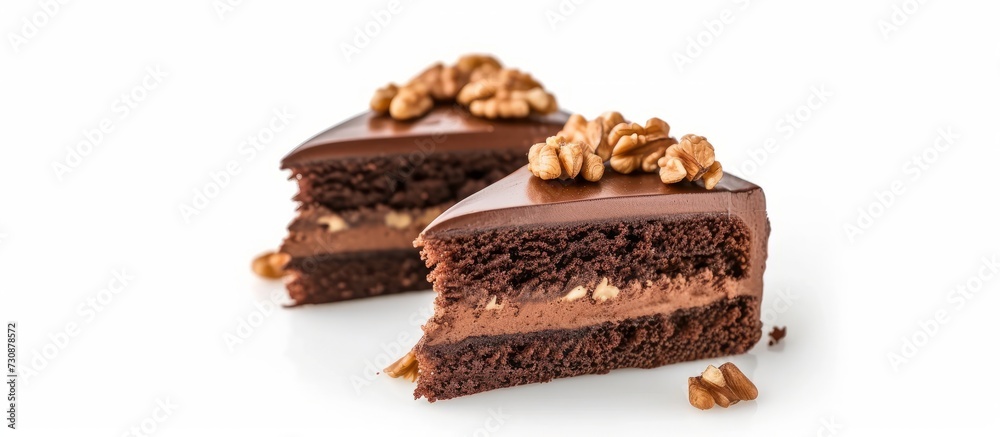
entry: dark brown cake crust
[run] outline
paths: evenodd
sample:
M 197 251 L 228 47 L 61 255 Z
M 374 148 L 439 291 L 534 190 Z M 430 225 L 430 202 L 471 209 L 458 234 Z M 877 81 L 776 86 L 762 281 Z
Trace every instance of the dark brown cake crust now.
M 649 281 L 658 282 L 663 277 L 692 276 L 707 268 L 717 277 L 743 278 L 748 268 L 752 240 L 749 229 L 738 217 L 719 214 L 684 214 L 650 219 L 603 223 L 599 222 L 570 224 L 532 229 L 514 228 L 478 229 L 473 233 L 452 233 L 424 237 L 427 242 L 422 253 L 432 270 L 430 278 L 444 302 L 480 302 L 492 294 L 504 299 L 525 300 L 558 298 L 579 283 L 596 284 L 603 277 L 618 285 Z M 549 284 L 561 284 L 554 288 Z
M 296 305 L 331 302 L 417 290 L 426 290 L 432 288 L 426 279 L 429 271 L 421 261 L 415 248 L 398 250 L 335 254 L 328 254 L 309 257 L 292 259 L 285 268 L 295 274 L 295 278 L 287 284 L 289 295 Z
M 760 301 L 756 297 L 742 296 L 704 306 L 677 311 L 668 316 L 653 315 L 569 330 L 551 330 L 528 333 L 468 338 L 458 343 L 429 346 L 419 343 L 415 350 L 420 372 L 414 398 L 425 397 L 432 402 L 500 388 L 586 374 L 603 374 L 619 368 L 652 368 L 672 363 L 744 353 L 761 338 Z
M 337 210 L 384 205 L 394 208 L 418 208 L 438 205 L 464 198 L 506 176 L 523 165 L 526 158 L 526 150 L 478 150 L 443 152 L 424 152 L 415 148 L 413 154 L 348 158 L 292 167 L 293 177 L 298 179 L 299 193 L 295 199 L 305 204 L 316 203 L 332 210 Z

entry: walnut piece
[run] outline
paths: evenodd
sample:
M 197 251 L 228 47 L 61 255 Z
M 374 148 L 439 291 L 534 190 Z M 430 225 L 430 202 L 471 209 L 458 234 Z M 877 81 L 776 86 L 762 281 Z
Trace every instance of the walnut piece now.
M 494 295 L 484 308 L 487 310 L 496 310 L 501 309 L 503 305 L 497 303 L 497 296 Z
M 688 377 L 689 400 L 690 404 L 695 407 L 702 410 L 707 410 L 713 408 L 715 405 L 715 401 L 712 395 L 701 383 L 697 377 Z
M 639 170 L 646 172 L 653 172 L 658 170 L 657 162 L 665 153 L 666 149 L 677 141 L 669 136 L 669 124 L 658 118 L 652 118 L 647 121 L 645 127 L 635 123 L 622 122 L 615 126 L 608 135 L 608 141 L 612 146 L 612 151 L 610 159 L 611 167 L 618 172 L 626 174 Z
M 585 286 L 581 285 L 570 290 L 562 299 L 566 301 L 574 301 L 584 297 L 587 295 L 587 290 Z
M 526 100 L 512 97 L 508 92 L 501 95 L 495 95 L 489 98 L 470 102 L 469 112 L 476 116 L 490 119 L 505 118 L 523 118 L 528 116 L 532 109 Z
M 598 181 L 603 176 L 604 166 L 600 158 L 591 152 L 583 143 L 571 142 L 560 136 L 548 137 L 545 143 L 539 143 L 532 146 L 528 153 L 529 163 L 529 170 L 536 176 L 544 180 L 548 180 L 560 178 L 569 179 L 581 175 L 587 181 Z
M 389 106 L 389 113 L 394 119 L 401 120 L 406 120 L 415 118 L 426 114 L 431 108 L 434 102 L 428 92 L 417 87 L 402 87 L 392 99 Z
M 723 176 L 722 166 L 719 161 L 715 161 L 709 168 L 706 172 L 703 177 L 705 188 L 710 190 L 714 188 Z
M 462 87 L 467 83 L 468 75 L 463 73 L 456 66 L 445 66 L 440 63 L 436 63 L 426 69 L 417 76 L 411 80 L 407 87 L 418 88 L 425 89 L 434 100 L 441 101 L 453 100 Z
M 428 225 L 442 213 L 443 213 L 446 208 L 439 206 L 425 208 L 423 212 L 416 217 L 416 222 L 418 227 L 425 227 Z
M 481 92 L 469 102 L 469 109 L 472 114 L 480 117 L 492 119 L 501 118 L 525 118 L 533 111 L 542 114 L 548 114 L 554 112 L 558 108 L 554 97 L 541 88 L 533 88 L 529 90 L 507 90 L 501 89 L 488 94 L 490 88 L 485 86 L 477 89 Z M 488 97 L 478 97 L 487 93 Z
M 680 159 L 687 173 L 687 180 L 692 181 L 702 178 L 715 161 L 715 150 L 711 143 L 704 137 L 691 134 L 688 134 L 683 136 L 680 142 L 668 149 L 667 155 L 673 157 Z
M 290 261 L 291 257 L 287 254 L 276 252 L 267 252 L 254 259 L 252 263 L 252 270 L 258 275 L 265 278 L 274 279 L 281 279 L 285 274 L 284 266 Z
M 570 143 L 578 143 L 584 146 L 584 163 L 582 172 L 587 180 L 598 180 L 603 174 L 603 161 L 610 161 L 611 169 L 624 174 L 636 172 L 657 172 L 662 182 L 666 184 L 702 179 L 706 189 L 714 189 L 724 176 L 721 163 L 715 160 L 714 147 L 703 137 L 689 134 L 684 136 L 680 142 L 670 136 L 670 125 L 658 118 L 651 118 L 643 125 L 626 121 L 620 112 L 608 111 L 590 121 L 580 114 L 572 114 L 557 135 Z M 571 157 L 562 156 L 565 148 L 535 146 L 529 154 L 529 167 L 533 174 L 544 179 L 575 177 L 579 162 L 575 158 L 577 152 L 573 149 Z M 476 86 L 470 83 L 460 94 L 459 100 L 501 95 L 487 83 Z M 492 112 L 501 112 L 500 108 L 493 108 Z M 527 108 L 521 107 L 520 112 L 527 112 Z M 587 168 L 593 169 L 589 178 Z
M 617 111 L 608 111 L 599 116 L 603 121 L 603 129 L 607 135 L 613 128 L 619 124 L 627 122 L 626 121 L 621 113 Z
M 555 98 L 542 87 L 531 75 L 515 69 L 504 69 L 494 70 L 487 68 L 482 68 L 472 73 L 469 83 L 459 91 L 456 100 L 461 104 L 469 106 L 470 112 L 474 115 L 486 118 L 523 118 L 533 112 L 548 114 L 556 111 L 558 107 Z
M 571 141 L 584 143 L 588 148 L 590 152 L 597 155 L 602 161 L 606 161 L 611 155 L 611 146 L 608 142 L 607 135 L 610 129 L 608 120 L 603 117 L 617 115 L 617 119 L 621 119 L 621 115 L 616 112 L 611 113 L 607 113 L 588 122 L 581 114 L 573 114 L 568 120 L 561 131 L 556 135 L 565 137 Z
M 334 214 L 330 214 L 319 217 L 317 220 L 317 223 L 324 226 L 330 233 L 339 232 L 348 229 L 349 225 L 347 223 L 343 218 L 338 215 Z
M 710 409 L 716 404 L 724 408 L 742 401 L 747 401 L 757 399 L 758 391 L 755 385 L 730 361 L 717 368 L 710 364 L 700 376 L 688 378 L 689 402 L 697 408 L 704 410 Z
M 721 163 L 715 160 L 715 152 L 714 147 L 705 137 L 689 134 L 682 137 L 680 142 L 667 148 L 665 156 L 658 161 L 660 169 L 661 180 L 665 183 L 680 182 L 678 166 L 682 167 L 684 173 L 683 178 L 690 181 L 702 179 L 706 189 L 712 190 L 723 177 L 723 172 Z
M 739 400 L 752 400 L 758 398 L 758 389 L 740 369 L 730 362 L 728 362 L 718 367 L 727 385 Z
M 413 222 L 413 217 L 404 212 L 395 211 L 391 211 L 386 214 L 384 221 L 387 227 L 400 230 L 408 228 Z
M 399 93 L 399 88 L 397 85 L 390 83 L 384 87 L 377 89 L 370 103 L 371 109 L 380 113 L 387 113 L 389 110 L 391 101 Z
M 688 175 L 680 159 L 669 156 L 663 156 L 658 161 L 660 178 L 663 183 L 668 184 L 680 182 Z
M 471 54 L 460 57 L 455 65 L 433 64 L 401 87 L 393 84 L 377 89 L 370 102 L 372 110 L 381 113 L 387 113 L 395 119 L 406 120 L 422 116 L 432 109 L 435 102 L 457 102 L 468 107 L 472 114 L 487 118 L 524 118 L 533 112 L 544 114 L 555 112 L 558 108 L 555 98 L 543 88 L 541 84 L 528 74 L 515 69 L 503 68 L 498 60 L 488 55 Z
M 500 70 L 502 67 L 501 63 L 495 58 L 489 55 L 479 54 L 470 54 L 460 57 L 455 66 L 461 72 L 468 74 L 480 69 L 487 70 Z
M 384 370 L 387 375 L 393 378 L 399 378 L 401 377 L 411 382 L 415 382 L 417 380 L 419 373 L 419 365 L 413 352 L 411 351 L 395 362 L 386 368 Z
M 610 285 L 608 278 L 604 278 L 596 287 L 592 295 L 593 299 L 602 302 L 616 298 L 620 291 L 617 287 Z

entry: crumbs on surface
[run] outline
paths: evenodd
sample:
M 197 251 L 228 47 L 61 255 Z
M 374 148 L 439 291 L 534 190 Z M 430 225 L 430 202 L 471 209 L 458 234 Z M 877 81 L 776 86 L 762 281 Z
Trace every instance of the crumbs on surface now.
M 779 343 L 786 335 L 787 327 L 780 327 L 775 326 L 768 335 L 770 339 L 768 343 L 769 346 L 773 346 Z

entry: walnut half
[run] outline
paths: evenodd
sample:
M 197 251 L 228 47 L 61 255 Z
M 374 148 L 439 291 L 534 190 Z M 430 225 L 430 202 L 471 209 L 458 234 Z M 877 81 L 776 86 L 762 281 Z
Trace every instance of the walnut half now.
M 563 128 L 557 135 L 562 136 L 572 141 L 585 143 L 591 152 L 599 156 L 604 162 L 610 158 L 612 151 L 612 145 L 608 140 L 608 135 L 613 127 L 625 121 L 619 112 L 607 112 L 588 122 L 581 114 L 573 114 L 566 123 Z
M 678 182 L 683 179 L 690 181 L 703 179 L 706 189 L 713 189 L 723 176 L 722 165 L 715 158 L 715 148 L 704 136 L 689 134 L 683 136 L 680 142 L 667 148 L 664 156 L 658 160 L 659 169 L 661 180 L 665 183 L 671 183 Z
M 536 176 L 544 180 L 574 178 L 578 175 L 582 175 L 585 180 L 594 182 L 600 180 L 604 173 L 604 165 L 600 157 L 589 151 L 583 143 L 571 142 L 560 136 L 547 137 L 546 142 L 533 145 L 529 151 L 529 170 Z
M 392 99 L 389 106 L 389 112 L 392 117 L 398 120 L 405 120 L 415 118 L 424 115 L 430 110 L 433 105 L 433 101 L 429 94 L 425 91 L 414 87 L 403 87 Z
M 502 69 L 497 71 L 481 70 L 474 75 L 472 80 L 459 91 L 456 100 L 460 103 L 468 106 L 471 113 L 476 116 L 493 119 L 498 118 L 523 118 L 534 112 L 542 114 L 548 114 L 556 111 L 558 107 L 554 96 L 544 90 L 541 85 L 528 74 L 515 69 Z
M 287 273 L 284 269 L 286 265 L 291 259 L 290 255 L 278 252 L 267 252 L 254 259 L 252 263 L 252 270 L 259 276 L 270 279 L 277 279 L 281 278 Z
M 658 170 L 658 160 L 664 155 L 667 148 L 676 142 L 669 134 L 670 127 L 666 122 L 658 118 L 650 118 L 644 127 L 636 123 L 620 123 L 614 127 L 609 135 L 608 141 L 613 147 L 610 159 L 612 168 L 621 173 L 627 174 L 639 170 L 646 172 L 653 172 Z
M 419 375 L 419 364 L 413 352 L 411 351 L 386 368 L 384 370 L 387 375 L 393 378 L 399 378 L 401 377 L 411 382 L 416 381 Z

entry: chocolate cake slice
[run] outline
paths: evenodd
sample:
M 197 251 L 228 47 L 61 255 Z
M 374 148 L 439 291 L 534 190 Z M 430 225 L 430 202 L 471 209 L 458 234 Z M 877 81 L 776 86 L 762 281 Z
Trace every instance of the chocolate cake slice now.
M 329 129 L 304 143 L 283 159 L 282 168 L 290 170 L 299 187 L 296 199 L 301 204 L 298 217 L 289 225 L 289 234 L 279 251 L 291 258 L 284 270 L 291 276 L 287 285 L 290 297 L 297 304 L 319 303 L 430 288 L 426 278 L 429 272 L 411 243 L 419 232 L 439 214 L 463 198 L 495 182 L 521 166 L 530 146 L 559 130 L 567 118 L 566 114 L 534 115 L 522 119 L 490 120 L 469 115 L 461 106 L 441 104 L 414 121 L 403 121 L 373 112 L 367 112 Z
M 391 368 L 391 373 L 418 379 L 415 396 L 434 401 L 500 388 L 586 374 L 602 374 L 621 367 L 652 368 L 670 363 L 744 353 L 761 337 L 760 305 L 769 231 L 764 195 L 760 187 L 726 173 L 711 191 L 692 181 L 665 185 L 655 173 L 624 174 L 608 171 L 598 183 L 575 180 L 543 180 L 533 176 L 526 167 L 458 203 L 424 229 L 415 244 L 422 249 L 437 296 L 434 316 L 424 325 L 424 335 L 412 352 Z

